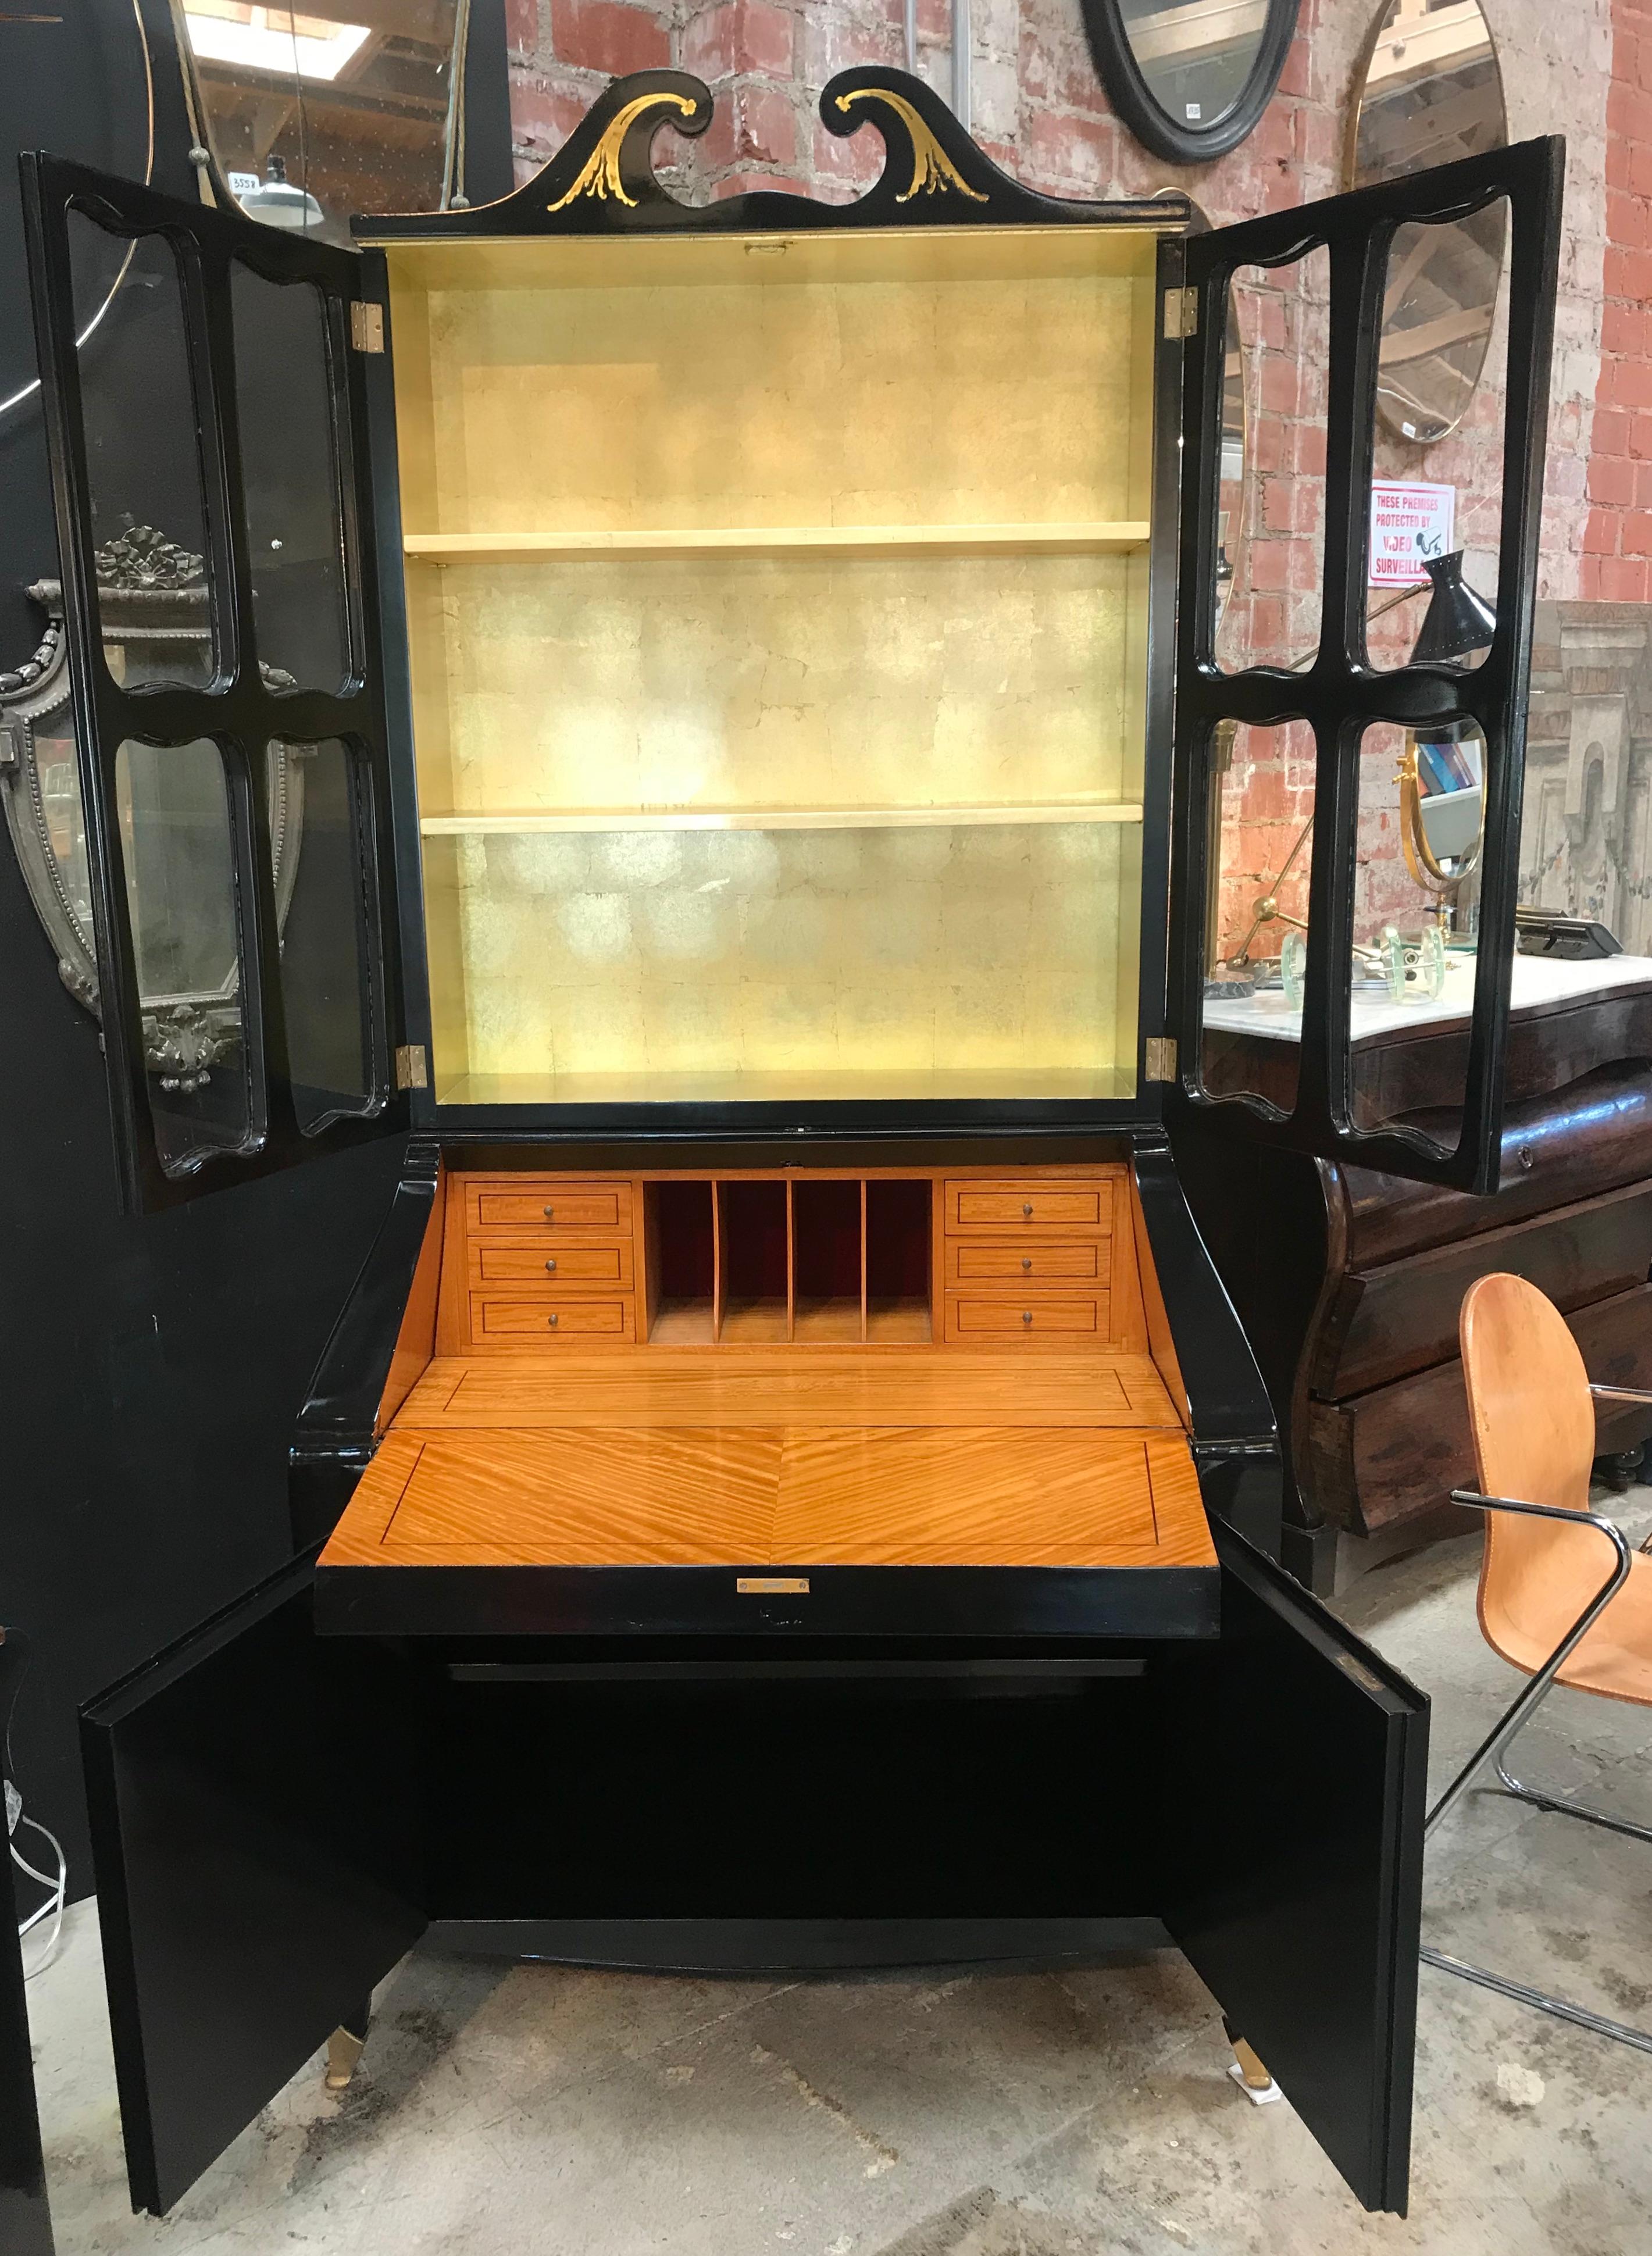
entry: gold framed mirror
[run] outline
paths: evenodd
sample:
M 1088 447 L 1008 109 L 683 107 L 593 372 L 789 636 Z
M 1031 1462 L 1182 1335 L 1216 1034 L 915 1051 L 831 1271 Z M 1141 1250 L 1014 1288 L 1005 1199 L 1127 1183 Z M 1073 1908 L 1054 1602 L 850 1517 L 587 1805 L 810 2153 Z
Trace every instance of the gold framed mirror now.
M 1354 188 L 1506 145 L 1507 123 L 1498 53 L 1479 0 L 1384 0 L 1367 47 L 1346 151 L 1345 183 Z M 1395 235 L 1384 304 L 1378 408 L 1387 427 L 1402 439 L 1430 445 L 1457 429 L 1473 397 L 1486 358 L 1506 252 L 1507 208 L 1500 201 L 1445 226 L 1403 226 Z

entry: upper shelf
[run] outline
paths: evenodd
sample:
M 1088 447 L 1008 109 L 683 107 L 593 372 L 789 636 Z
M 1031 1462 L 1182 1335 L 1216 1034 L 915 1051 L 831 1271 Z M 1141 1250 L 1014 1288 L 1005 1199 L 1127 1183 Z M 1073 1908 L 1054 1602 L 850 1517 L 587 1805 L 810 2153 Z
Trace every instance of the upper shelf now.
M 571 531 L 540 533 L 407 533 L 403 539 L 406 556 L 441 563 L 589 560 L 613 557 L 665 559 L 695 553 L 758 557 L 818 551 L 894 556 L 993 554 L 1053 555 L 1131 551 L 1146 546 L 1151 529 L 1145 519 L 1067 523 L 924 525 L 840 525 Z
M 1087 800 L 921 806 L 681 807 L 664 809 L 563 809 L 455 811 L 422 815 L 419 827 L 424 835 L 686 830 L 793 830 L 1048 824 L 1140 824 L 1144 816 L 1140 802 Z

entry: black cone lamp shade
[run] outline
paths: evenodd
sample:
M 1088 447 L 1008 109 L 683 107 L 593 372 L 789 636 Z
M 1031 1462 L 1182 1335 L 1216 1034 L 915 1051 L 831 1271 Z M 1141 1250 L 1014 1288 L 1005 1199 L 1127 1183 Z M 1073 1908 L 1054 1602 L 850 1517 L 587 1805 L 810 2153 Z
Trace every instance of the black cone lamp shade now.
M 1411 654 L 1412 661 L 1454 659 L 1491 645 L 1497 624 L 1493 610 L 1463 578 L 1463 551 L 1459 550 L 1427 560 L 1424 567 L 1433 585 L 1430 601 Z

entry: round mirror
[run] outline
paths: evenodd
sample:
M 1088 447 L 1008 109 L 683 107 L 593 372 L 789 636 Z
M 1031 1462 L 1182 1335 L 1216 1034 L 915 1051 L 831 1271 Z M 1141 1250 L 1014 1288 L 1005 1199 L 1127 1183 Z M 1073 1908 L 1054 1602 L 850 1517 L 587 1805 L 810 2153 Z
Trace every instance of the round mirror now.
M 1296 25 L 1299 0 L 1082 0 L 1084 20 L 1093 60 L 1116 110 L 1146 148 L 1176 163 L 1203 163 L 1239 145 L 1254 127 L 1275 88 Z
M 1465 218 L 1440 225 L 1411 224 L 1397 230 L 1390 253 L 1383 308 L 1378 405 L 1386 424 L 1401 437 L 1428 445 L 1454 431 L 1472 398 L 1486 357 L 1506 248 L 1507 207 L 1500 201 Z M 1506 145 L 1507 124 L 1497 54 L 1479 0 L 1387 0 L 1374 30 L 1351 132 L 1347 185 L 1359 187 Z

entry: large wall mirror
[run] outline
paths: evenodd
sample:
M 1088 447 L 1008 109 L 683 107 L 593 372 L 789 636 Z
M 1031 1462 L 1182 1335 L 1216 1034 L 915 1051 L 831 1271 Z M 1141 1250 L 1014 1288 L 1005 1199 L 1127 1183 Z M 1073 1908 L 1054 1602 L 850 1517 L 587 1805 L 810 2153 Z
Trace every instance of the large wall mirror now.
M 300 10 L 242 0 L 173 0 L 201 142 L 211 152 L 220 184 L 255 218 L 352 248 L 348 222 L 352 213 L 432 211 L 497 197 L 512 185 L 500 8 L 480 0 L 307 0 Z
M 1091 53 L 1114 108 L 1142 145 L 1175 163 L 1206 162 L 1237 145 L 1253 130 L 1274 90 L 1297 23 L 1299 0 L 1081 0 Z
M 1388 0 L 1376 21 L 1351 127 L 1346 166 L 1347 186 L 1357 187 L 1507 144 L 1507 116 L 1496 50 L 1479 0 Z M 1474 395 L 1487 355 L 1506 249 L 1507 207 L 1501 201 L 1450 225 L 1402 227 L 1395 237 L 1384 304 L 1378 405 L 1386 423 L 1399 437 L 1425 445 L 1456 429 Z

